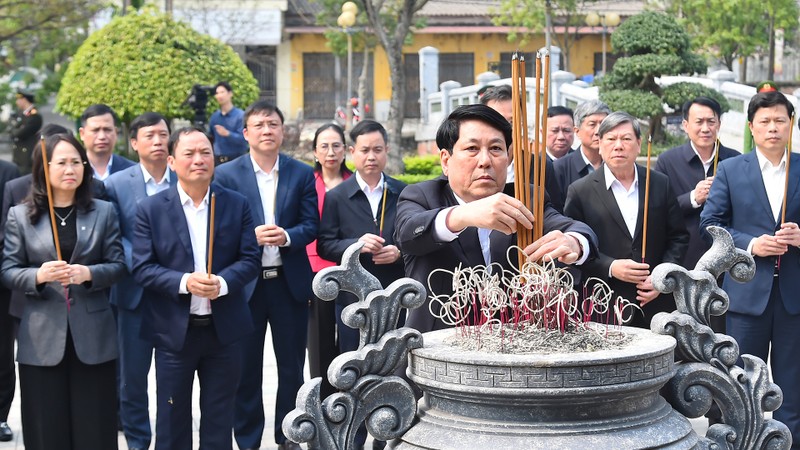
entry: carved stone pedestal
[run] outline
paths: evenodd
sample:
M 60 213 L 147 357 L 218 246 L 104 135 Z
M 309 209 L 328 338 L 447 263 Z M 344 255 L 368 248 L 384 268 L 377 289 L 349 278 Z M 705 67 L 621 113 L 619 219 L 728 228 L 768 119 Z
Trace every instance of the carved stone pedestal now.
M 425 393 L 418 406 L 417 422 L 393 447 L 399 449 L 418 449 L 422 448 L 453 449 L 477 448 L 490 449 L 613 449 L 662 448 L 683 449 L 695 447 L 698 440 L 688 420 L 676 412 L 659 394 L 659 390 L 674 374 L 674 355 L 675 341 L 672 337 L 656 335 L 647 330 L 624 327 L 625 331 L 636 337 L 623 349 L 582 353 L 543 355 L 505 355 L 462 350 L 445 343 L 456 331 L 446 330 L 423 334 L 425 346 L 411 351 L 409 376 Z

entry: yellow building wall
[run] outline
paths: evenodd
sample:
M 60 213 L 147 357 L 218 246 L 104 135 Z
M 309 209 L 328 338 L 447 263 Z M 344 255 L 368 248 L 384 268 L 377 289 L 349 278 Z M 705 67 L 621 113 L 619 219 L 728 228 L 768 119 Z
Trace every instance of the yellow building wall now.
M 474 76 L 489 70 L 489 62 L 499 62 L 501 53 L 519 50 L 528 53 L 534 52 L 545 45 L 544 36 L 532 39 L 529 43 L 522 47 L 508 41 L 505 34 L 415 34 L 412 45 L 404 47 L 404 53 L 417 53 L 422 47 L 431 46 L 436 48 L 442 53 L 474 53 Z M 291 116 L 296 116 L 298 111 L 303 108 L 303 53 L 312 53 L 329 52 L 326 39 L 320 34 L 298 34 L 291 37 L 290 64 L 290 77 L 291 87 L 289 87 Z M 602 46 L 601 37 L 597 35 L 588 35 L 576 41 L 571 50 L 571 72 L 579 76 L 593 73 L 594 52 L 601 52 Z M 375 101 L 388 101 L 391 96 L 390 73 L 386 56 L 382 48 L 378 46 L 374 54 L 373 64 L 374 84 L 373 89 Z M 610 51 L 610 42 L 606 42 Z

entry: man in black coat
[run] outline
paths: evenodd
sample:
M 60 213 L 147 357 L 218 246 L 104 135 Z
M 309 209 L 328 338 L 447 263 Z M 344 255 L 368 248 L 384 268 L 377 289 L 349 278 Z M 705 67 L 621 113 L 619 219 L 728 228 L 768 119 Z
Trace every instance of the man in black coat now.
M 15 380 L 14 345 L 16 324 L 14 319 L 9 313 L 11 292 L 4 286 L 0 286 L 0 443 L 13 440 L 13 434 L 7 423 L 8 416 L 15 391 Z M 6 182 L 19 176 L 19 172 L 16 166 L 9 162 L 0 160 L 0 198 Z M 2 234 L 0 230 L 0 255 L 2 255 Z
M 669 187 L 669 179 L 659 172 L 651 171 L 647 225 L 647 248 L 643 249 L 643 233 L 646 169 L 635 162 L 640 150 L 641 135 L 637 119 L 624 112 L 614 112 L 605 118 L 599 127 L 600 149 L 604 163 L 600 169 L 575 182 L 569 188 L 564 213 L 589 225 L 599 237 L 599 257 L 581 266 L 584 281 L 593 276 L 606 282 L 615 292 L 614 297 L 619 296 L 639 305 L 643 311 L 634 313 L 630 325 L 649 329 L 650 321 L 657 312 L 675 310 L 675 303 L 671 295 L 660 295 L 652 286 L 651 271 L 657 265 L 664 262 L 680 264 L 683 259 L 689 239 L 677 202 Z M 625 311 L 626 316 L 632 311 Z
M 436 134 L 444 176 L 436 179 L 408 186 L 401 194 L 398 205 L 395 239 L 404 257 L 406 275 L 433 289 L 435 294 L 452 293 L 452 279 L 441 274 L 428 281 L 429 276 L 435 269 L 454 270 L 458 265 L 471 266 L 496 264 L 510 270 L 506 254 L 509 246 L 516 244 L 516 231 L 518 223 L 530 229 L 535 218 L 525 205 L 506 193 L 513 192 L 513 185 L 506 185 L 506 168 L 509 162 L 508 149 L 511 142 L 511 124 L 496 111 L 484 105 L 470 105 L 457 108 L 442 124 Z M 528 257 L 538 261 L 547 257 L 569 264 L 581 264 L 595 255 L 597 242 L 594 233 L 586 225 L 563 216 L 547 203 L 543 219 L 545 236 L 523 250 Z M 423 332 L 444 328 L 446 324 L 432 315 L 427 304 L 410 312 L 406 325 Z

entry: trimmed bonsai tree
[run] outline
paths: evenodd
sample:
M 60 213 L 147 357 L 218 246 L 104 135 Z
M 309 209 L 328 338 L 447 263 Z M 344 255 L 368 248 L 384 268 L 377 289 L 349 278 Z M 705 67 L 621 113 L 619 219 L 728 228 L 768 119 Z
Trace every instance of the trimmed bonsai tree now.
M 77 51 L 65 74 L 57 99 L 57 110 L 69 116 L 78 117 L 87 106 L 97 103 L 103 103 L 113 107 L 125 124 L 146 111 L 158 111 L 168 119 L 193 117 L 193 110 L 184 103 L 194 84 L 213 85 L 221 80 L 228 81 L 236 91 L 235 102 L 243 107 L 257 99 L 259 94 L 257 82 L 246 66 L 231 47 L 209 36 L 198 33 L 187 24 L 175 21 L 167 15 L 148 9 L 116 18 L 105 27 L 91 35 Z
M 665 91 L 655 82 L 655 78 L 664 75 L 670 75 L 704 73 L 707 67 L 704 60 L 691 52 L 689 34 L 671 17 L 657 12 L 645 12 L 625 20 L 612 35 L 612 43 L 614 50 L 625 55 L 617 60 L 611 72 L 600 80 L 600 98 L 610 106 L 612 110 L 624 110 L 639 118 L 648 120 L 655 142 L 663 139 L 661 120 L 664 114 Z M 693 89 L 683 89 L 687 93 L 691 91 L 692 96 L 702 90 L 705 95 L 712 95 L 711 90 L 701 87 Z M 680 104 L 689 98 L 675 98 L 671 95 L 670 103 Z M 677 93 L 681 89 L 672 89 L 672 94 Z

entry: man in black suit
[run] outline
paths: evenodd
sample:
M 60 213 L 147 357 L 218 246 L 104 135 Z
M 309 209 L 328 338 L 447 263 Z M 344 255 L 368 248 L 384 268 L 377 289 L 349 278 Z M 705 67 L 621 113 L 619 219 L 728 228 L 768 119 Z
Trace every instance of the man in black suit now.
M 574 140 L 574 112 L 569 108 L 562 106 L 550 106 L 547 111 L 548 120 L 546 134 L 547 155 L 551 161 L 555 161 L 575 151 L 572 147 Z
M 581 266 L 583 278 L 595 277 L 607 282 L 616 294 L 632 302 L 639 302 L 642 312 L 636 312 L 630 325 L 648 328 L 654 313 L 675 310 L 673 296 L 661 295 L 653 287 L 651 280 L 651 269 L 662 262 L 681 263 L 687 247 L 689 238 L 676 200 L 669 187 L 669 179 L 660 172 L 650 171 L 649 209 L 647 232 L 647 247 L 643 253 L 642 236 L 647 170 L 635 163 L 641 147 L 641 134 L 637 119 L 624 112 L 614 112 L 605 118 L 599 128 L 600 150 L 604 163 L 599 170 L 575 182 L 569 188 L 564 212 L 569 216 L 586 223 L 597 233 L 599 240 L 599 257 Z
M 392 282 L 404 276 L 403 263 L 400 252 L 393 240 L 398 197 L 406 184 L 383 173 L 387 160 L 388 149 L 386 131 L 382 125 L 372 120 L 362 120 L 350 132 L 351 142 L 350 151 L 356 170 L 354 175 L 326 194 L 319 230 L 318 251 L 322 258 L 339 263 L 346 249 L 358 240 L 365 243 L 361 251 L 360 263 L 386 287 Z M 341 312 L 346 306 L 355 302 L 356 298 L 352 294 L 342 293 L 337 300 L 336 310 L 339 349 L 341 353 L 358 349 L 359 332 L 341 323 Z
M 555 172 L 563 197 L 566 198 L 568 188 L 575 181 L 599 169 L 602 163 L 599 147 L 598 129 L 600 124 L 607 115 L 611 113 L 610 108 L 604 103 L 598 100 L 592 100 L 580 104 L 575 110 L 574 114 L 575 132 L 581 143 L 578 150 L 565 156 L 554 163 Z
M 510 270 L 506 255 L 508 248 L 517 242 L 514 235 L 518 223 L 530 229 L 535 218 L 526 205 L 507 194 L 513 191 L 513 184 L 506 185 L 506 167 L 509 163 L 508 150 L 511 140 L 511 125 L 496 111 L 484 105 L 461 106 L 451 113 L 438 130 L 437 138 L 443 174 L 440 178 L 408 186 L 401 194 L 398 205 L 395 239 L 404 257 L 406 275 L 432 288 L 437 295 L 452 292 L 452 280 L 447 276 L 435 276 L 429 281 L 429 275 L 436 269 L 454 270 L 459 265 L 473 266 L 495 264 Z M 552 258 L 568 264 L 582 264 L 596 253 L 596 236 L 586 225 L 562 216 L 547 203 L 543 219 L 546 235 L 523 250 L 532 259 Z M 447 327 L 444 323 L 432 315 L 427 304 L 410 312 L 406 325 L 424 332 Z
M 15 382 L 14 345 L 16 324 L 14 318 L 9 313 L 11 291 L 4 286 L 0 285 L 0 442 L 12 441 L 13 437 L 12 431 L 8 425 L 7 420 L 15 390 Z M 0 197 L 2 195 L 6 182 L 19 176 L 19 171 L 15 165 L 9 162 L 0 160 Z M 3 241 L 4 234 L 0 230 L 0 255 L 2 255 Z
M 701 237 L 699 233 L 700 216 L 712 184 L 715 173 L 714 160 L 720 126 L 721 108 L 718 102 L 708 97 L 698 97 L 683 104 L 683 127 L 690 140 L 682 145 L 670 149 L 659 155 L 655 169 L 667 175 L 670 181 L 670 186 L 683 213 L 686 226 L 690 235 L 689 246 L 682 264 L 688 269 L 693 269 L 700 257 L 708 250 L 709 246 Z M 719 161 L 741 154 L 735 150 L 719 145 Z
M 481 104 L 488 106 L 498 112 L 510 123 L 513 119 L 512 110 L 512 95 L 511 86 L 507 85 L 498 85 L 486 89 L 480 98 Z M 563 211 L 564 199 L 560 187 L 556 178 L 553 163 L 549 157 L 546 162 L 545 189 L 550 198 L 551 205 L 560 213 Z M 515 176 L 513 154 L 509 154 L 509 163 L 507 167 L 506 183 L 513 183 Z M 531 179 L 533 179 L 533 165 L 531 165 Z
M 119 122 L 117 115 L 109 106 L 102 104 L 95 104 L 86 108 L 80 119 L 81 125 L 79 132 L 80 137 L 85 146 L 95 179 L 104 181 L 112 174 L 137 164 L 119 155 L 115 155 L 114 151 L 117 141 L 117 130 Z
M 258 275 L 260 251 L 253 233 L 254 223 L 245 197 L 211 182 L 214 172 L 213 144 L 204 130 L 188 127 L 173 132 L 168 143 L 170 154 L 168 161 L 178 179 L 177 185 L 144 199 L 139 203 L 133 241 L 133 277 L 144 289 L 144 317 L 142 321 L 142 337 L 152 342 L 155 348 L 157 396 L 156 449 L 192 449 L 192 384 L 196 371 L 200 384 L 200 448 L 227 450 L 232 449 L 232 433 L 235 395 L 242 366 L 241 342 L 254 328 L 247 304 L 246 285 Z

